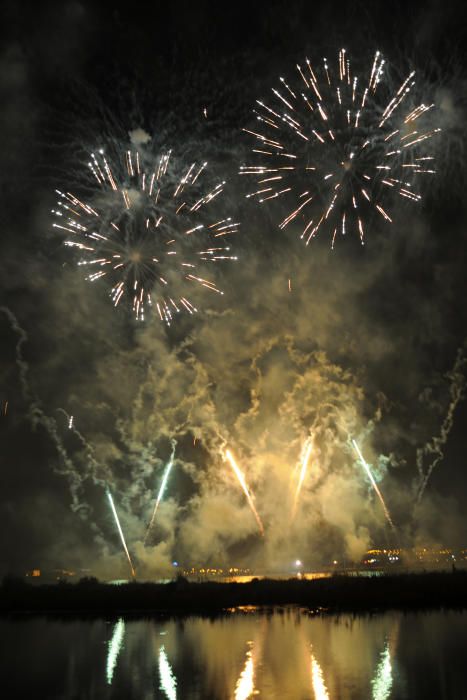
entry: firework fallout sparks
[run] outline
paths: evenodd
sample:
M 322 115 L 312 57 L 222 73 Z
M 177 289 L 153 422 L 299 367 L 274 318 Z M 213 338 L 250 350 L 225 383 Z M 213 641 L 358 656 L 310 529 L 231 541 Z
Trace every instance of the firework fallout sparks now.
M 124 301 L 129 304 L 136 320 L 144 321 L 148 306 L 155 308 L 160 319 L 170 325 L 175 315 L 181 312 L 192 314 L 198 310 L 191 296 L 193 287 L 204 288 L 223 295 L 212 275 L 212 264 L 237 259 L 231 254 L 228 236 L 237 232 L 239 225 L 230 218 L 215 212 L 211 203 L 223 193 L 225 181 L 207 187 L 202 185 L 208 163 L 192 163 L 175 176 L 172 168 L 171 150 L 161 155 L 156 163 L 147 163 L 138 150 L 127 150 L 118 154 L 113 164 L 103 151 L 92 153 L 88 165 L 94 181 L 93 191 L 89 197 L 76 196 L 68 191 L 55 190 L 58 196 L 57 208 L 51 211 L 58 219 L 52 226 L 66 233 L 65 245 L 76 249 L 81 253 L 77 265 L 87 268 L 86 280 L 93 282 L 103 278 L 110 287 L 110 296 L 115 307 Z
M 245 196 L 257 199 L 261 203 L 280 198 L 287 202 L 288 212 L 278 225 L 282 230 L 296 220 L 301 228 L 300 237 L 308 244 L 322 230 L 328 231 L 333 249 L 337 234 L 345 235 L 348 230 L 356 231 L 363 245 L 369 221 L 375 213 L 388 223 L 393 222 L 386 201 L 391 193 L 396 193 L 404 200 L 419 202 L 422 196 L 417 189 L 417 179 L 422 174 L 434 174 L 433 157 L 425 152 L 426 142 L 441 129 L 423 129 L 423 115 L 435 106 L 423 103 L 413 105 L 411 92 L 415 84 L 413 71 L 392 93 L 385 79 L 385 61 L 380 52 L 376 52 L 368 77 L 362 81 L 353 71 L 346 50 L 341 49 L 335 68 L 324 59 L 321 69 L 315 69 L 307 58 L 304 66 L 297 65 L 297 83 L 290 83 L 281 76 L 279 89 L 274 88 L 271 103 L 259 101 L 254 111 L 259 127 L 243 130 L 255 139 L 251 164 L 241 166 L 240 174 L 254 178 L 256 187 Z

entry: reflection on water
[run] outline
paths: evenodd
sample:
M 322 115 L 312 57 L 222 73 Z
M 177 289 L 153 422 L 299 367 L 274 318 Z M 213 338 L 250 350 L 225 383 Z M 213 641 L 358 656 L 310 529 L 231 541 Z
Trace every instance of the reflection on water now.
M 381 659 L 378 665 L 374 679 L 372 680 L 373 700 L 386 700 L 390 694 L 392 683 L 392 669 L 389 645 L 387 644 L 381 655 Z
M 320 666 L 313 654 L 311 654 L 312 685 L 314 694 L 316 700 L 329 700 L 329 697 L 325 683 L 324 684 L 323 674 Z
M 282 575 L 278 575 L 277 573 L 260 575 L 256 574 L 209 577 L 212 580 L 217 580 L 229 583 L 249 583 L 254 580 L 275 579 L 287 580 L 291 578 L 314 580 L 329 578 L 332 576 L 332 572 L 301 572 L 294 574 L 290 573 Z M 377 575 L 377 572 L 371 571 L 372 575 Z M 369 572 L 363 572 L 366 574 Z
M 176 680 L 166 654 L 163 644 L 160 648 L 159 657 L 160 688 L 165 694 L 167 700 L 176 700 Z
M 250 649 L 247 653 L 247 658 L 239 679 L 236 686 L 235 693 L 235 700 L 247 700 L 254 693 L 254 663 L 252 650 Z
M 391 657 L 394 656 L 400 625 L 400 619 L 396 618 L 392 626 L 391 635 L 387 640 L 384 648 L 380 655 L 380 659 L 373 679 L 371 683 L 372 687 L 372 696 L 373 700 L 389 700 L 393 681 L 393 669 Z
M 117 661 L 118 656 L 122 647 L 125 628 L 125 623 L 121 617 L 114 626 L 112 637 L 109 642 L 106 669 L 107 684 L 111 684 L 113 679 L 114 671 Z
M 15 621 L 0 619 L 2 686 L 2 697 L 76 698 L 190 700 L 248 700 L 258 696 L 267 700 L 354 700 L 358 698 L 377 700 L 416 700 L 430 698 L 444 700 L 467 697 L 467 670 L 464 658 L 467 645 L 467 612 L 440 612 L 413 614 L 389 613 L 364 617 L 348 615 L 313 616 L 300 609 L 277 609 L 273 611 L 235 611 L 215 619 L 197 617 L 163 620 L 65 620 L 38 618 Z

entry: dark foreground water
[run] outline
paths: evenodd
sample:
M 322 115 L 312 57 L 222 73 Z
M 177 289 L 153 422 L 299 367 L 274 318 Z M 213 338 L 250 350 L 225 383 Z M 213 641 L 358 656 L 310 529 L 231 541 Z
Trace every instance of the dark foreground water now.
M 389 613 L 372 616 L 312 616 L 295 608 L 270 612 L 236 611 L 213 620 L 197 617 L 167 620 L 60 620 L 44 618 L 17 620 L 0 620 L 0 651 L 1 695 L 5 698 L 100 698 L 187 700 L 244 700 L 251 698 L 304 700 L 421 699 L 467 699 L 467 612 Z

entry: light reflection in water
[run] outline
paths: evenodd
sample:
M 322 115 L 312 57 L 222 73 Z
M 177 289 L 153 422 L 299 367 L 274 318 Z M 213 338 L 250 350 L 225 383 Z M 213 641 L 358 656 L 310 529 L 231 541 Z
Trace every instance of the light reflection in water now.
M 254 668 L 253 649 L 251 648 L 247 653 L 247 658 L 244 667 L 236 685 L 235 694 L 235 700 L 248 700 L 254 692 Z
M 0 619 L 0 638 L 6 642 L 0 646 L 0 668 L 9 669 L 2 679 L 2 697 L 9 698 L 92 698 L 186 700 L 255 700 L 256 696 L 265 700 L 394 700 L 425 700 L 429 698 L 466 698 L 467 670 L 464 653 L 467 646 L 467 612 L 388 613 L 369 616 L 349 615 L 311 615 L 300 609 L 276 609 L 262 612 L 240 612 L 212 618 L 194 616 L 182 618 L 114 620 L 110 626 L 103 620 L 63 620 L 35 618 L 20 621 Z
M 165 694 L 168 700 L 176 700 L 176 687 L 177 683 L 166 653 L 164 646 L 161 645 L 159 655 L 159 664 L 160 688 Z
M 118 656 L 121 650 L 123 643 L 125 628 L 125 622 L 121 617 L 114 626 L 113 630 L 112 637 L 108 644 L 108 650 L 106 666 L 106 677 L 108 685 L 112 684 L 113 677 L 117 661 Z
M 390 652 L 389 642 L 387 642 L 385 648 L 381 654 L 380 660 L 373 680 L 372 681 L 372 696 L 373 700 L 387 700 L 390 694 L 393 680 L 392 675 L 392 666 Z
M 315 700 L 330 700 L 324 680 L 322 670 L 318 662 L 313 654 L 311 654 L 311 662 L 312 684 Z

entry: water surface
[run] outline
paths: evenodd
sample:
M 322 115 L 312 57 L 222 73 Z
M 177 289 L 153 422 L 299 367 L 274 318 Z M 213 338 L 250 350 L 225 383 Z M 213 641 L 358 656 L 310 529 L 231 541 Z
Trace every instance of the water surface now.
M 256 697 L 277 700 L 392 700 L 467 699 L 467 612 L 388 613 L 371 616 L 313 616 L 304 611 L 288 608 L 265 612 L 247 609 L 213 619 L 194 617 L 165 620 L 63 620 L 40 618 L 0 621 L 0 668 L 2 675 L 2 696 L 8 698 L 31 697 L 44 699 L 99 698 L 185 700 L 245 700 Z

